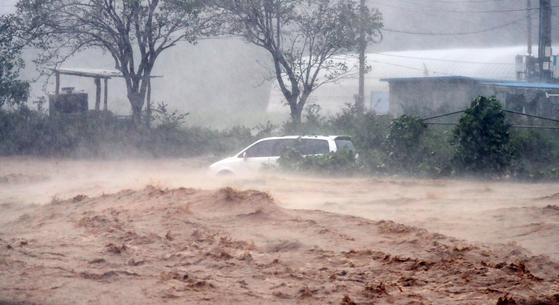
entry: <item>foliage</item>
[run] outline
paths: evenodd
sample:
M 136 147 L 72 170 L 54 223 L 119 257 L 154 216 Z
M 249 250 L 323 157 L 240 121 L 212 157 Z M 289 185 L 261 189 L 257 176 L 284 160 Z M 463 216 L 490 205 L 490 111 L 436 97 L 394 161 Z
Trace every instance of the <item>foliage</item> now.
M 385 163 L 388 168 L 393 171 L 399 171 L 412 172 L 422 163 L 423 159 L 424 151 L 418 149 L 427 126 L 419 117 L 407 115 L 405 114 L 392 120 L 390 124 L 390 130 L 386 139 L 383 144 L 383 149 L 385 153 Z
M 326 118 L 325 118 L 320 114 L 321 106 L 314 104 L 309 105 L 305 106 L 305 111 L 303 117 L 303 121 L 297 123 L 292 120 L 285 121 L 281 129 L 283 134 L 302 135 L 311 135 L 316 134 L 327 133 L 328 127 L 325 123 Z
M 153 117 L 160 123 L 156 128 L 165 129 L 178 129 L 184 122 L 184 118 L 190 113 L 179 113 L 177 109 L 171 112 L 167 109 L 168 105 L 164 103 L 158 103 L 158 106 L 152 111 L 154 112 Z
M 168 111 L 165 104 L 161 104 L 154 113 L 159 119 L 161 124 L 151 130 L 147 129 L 137 130 L 129 119 L 123 119 L 106 112 L 91 111 L 84 115 L 64 115 L 48 116 L 41 110 L 33 110 L 21 103 L 14 108 L 0 109 L 0 155 L 37 155 L 51 157 L 121 158 L 130 157 L 187 157 L 212 154 L 219 158 L 237 151 L 262 138 L 275 135 L 278 126 L 268 122 L 253 128 L 238 126 L 222 131 L 199 127 L 184 127 L 186 115 Z M 457 166 L 457 128 L 462 127 L 460 135 L 471 134 L 475 129 L 492 128 L 491 132 L 501 129 L 504 134 L 499 139 L 509 137 L 508 128 L 504 123 L 492 125 L 500 118 L 497 101 L 493 100 L 484 112 L 468 111 L 453 131 L 444 126 L 436 126 L 428 129 L 419 118 L 406 115 L 393 119 L 387 116 L 379 116 L 372 112 L 361 113 L 351 106 L 346 107 L 334 117 L 326 118 L 320 115 L 318 107 L 310 107 L 304 122 L 298 127 L 316 130 L 315 134 L 341 134 L 350 135 L 359 155 L 358 159 L 351 153 L 343 151 L 316 156 L 302 156 L 297 146 L 286 150 L 279 160 L 280 168 L 290 171 L 329 175 L 378 174 L 383 173 L 417 175 L 428 177 L 469 174 L 474 172 Z M 514 129 L 511 133 L 511 142 L 499 141 L 508 155 L 510 178 L 524 181 L 559 180 L 559 170 L 555 162 L 559 157 L 559 137 L 555 131 Z M 499 167 L 481 172 L 486 176 L 502 174 Z M 482 107 L 479 97 L 472 107 Z M 482 122 L 467 124 L 475 118 Z M 42 101 L 37 101 L 38 108 L 42 109 Z M 490 121 L 489 128 L 482 120 Z M 483 146 L 490 142 L 485 141 L 478 144 Z M 497 113 L 497 119 L 489 118 Z
M 557 180 L 559 177 L 559 169 L 556 164 L 556 160 L 559 159 L 559 138 L 555 132 L 550 132 L 542 130 L 520 130 L 516 129 L 511 131 L 511 138 L 509 146 L 514 158 L 511 163 L 511 171 L 514 177 L 523 180 L 535 180 L 552 179 Z
M 308 1 L 284 0 L 215 0 L 216 5 L 228 14 L 227 33 L 243 36 L 248 41 L 268 51 L 272 57 L 274 69 L 271 73 L 271 78 L 275 78 L 290 108 L 293 124 L 297 125 L 301 123 L 301 116 L 308 98 L 313 91 L 324 83 L 336 81 L 347 76 L 353 70 L 344 61 L 336 60 L 334 56 L 353 52 L 363 42 L 359 35 L 361 28 L 366 34 L 366 40 L 378 43 L 382 26 L 382 16 L 376 9 L 360 8 L 354 0 L 312 0 Z
M 29 82 L 18 80 L 19 70 L 26 65 L 20 57 L 21 52 L 26 42 L 19 39 L 21 32 L 18 26 L 18 19 L 12 15 L 0 16 L 0 108 L 6 104 L 12 106 L 21 104 L 27 101 L 29 94 Z
M 224 131 L 219 131 L 197 127 L 180 128 L 176 125 L 168 125 L 164 128 L 155 128 L 151 130 L 137 130 L 129 119 L 122 119 L 109 113 L 91 111 L 84 115 L 61 115 L 49 117 L 43 113 L 29 108 L 24 104 L 15 109 L 7 110 L 0 110 L 0 155 L 37 155 L 51 157 L 79 157 L 112 158 L 137 157 L 184 157 L 208 154 L 224 155 L 238 150 L 255 141 L 250 128 L 237 127 Z
M 260 123 L 255 127 L 252 129 L 257 131 L 257 133 L 255 137 L 256 139 L 260 139 L 273 136 L 275 132 L 279 127 L 279 125 L 272 124 L 269 119 L 265 124 Z
M 300 151 L 300 142 L 299 145 L 295 145 L 295 147 L 287 148 L 282 154 L 278 160 L 279 168 L 286 171 L 318 174 L 330 176 L 349 175 L 353 175 L 358 172 L 358 166 L 357 161 L 353 152 L 345 150 L 341 150 L 320 155 L 311 155 L 303 156 Z
M 193 0 L 139 0 L 135 1 L 121 0 L 110 1 L 100 0 L 83 1 L 79 0 L 20 0 L 18 4 L 18 12 L 22 19 L 27 21 L 28 31 L 36 32 L 35 46 L 45 51 L 40 62 L 51 66 L 59 63 L 75 53 L 88 48 L 98 48 L 110 54 L 114 60 L 115 66 L 123 75 L 125 82 L 135 125 L 139 125 L 141 120 L 141 110 L 143 106 L 152 70 L 159 55 L 180 41 L 195 42 L 197 37 L 206 31 L 208 25 L 202 17 L 204 8 L 201 1 Z
M 436 178 L 449 176 L 453 173 L 451 164 L 451 160 L 455 153 L 450 144 L 452 133 L 444 127 L 442 128 L 435 128 L 429 127 L 417 145 L 415 155 L 415 159 L 420 160 L 418 166 L 410 171 L 416 174 Z
M 361 170 L 367 172 L 383 172 L 382 145 L 388 133 L 390 120 L 390 116 L 379 116 L 373 111 L 367 111 L 363 113 L 357 109 L 356 105 L 347 104 L 340 112 L 328 119 L 328 125 L 331 133 L 336 134 L 348 135 L 352 137 L 352 141 L 359 153 L 359 162 L 361 166 Z
M 460 120 L 454 131 L 453 143 L 456 151 L 453 161 L 459 171 L 463 171 L 471 174 L 479 174 L 485 176 L 501 175 L 511 163 L 512 155 L 508 145 L 510 139 L 509 132 L 509 126 L 505 121 L 505 116 L 500 103 L 495 97 L 488 97 L 479 96 L 473 100 L 470 107 L 466 110 L 464 115 Z

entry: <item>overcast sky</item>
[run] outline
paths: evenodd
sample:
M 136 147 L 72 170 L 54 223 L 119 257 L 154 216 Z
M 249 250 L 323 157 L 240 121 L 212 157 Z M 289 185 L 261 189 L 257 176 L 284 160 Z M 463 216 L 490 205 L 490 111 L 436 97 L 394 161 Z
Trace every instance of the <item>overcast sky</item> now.
M 17 0 L 0 0 L 0 15 L 3 15 L 13 13 L 16 11 L 15 6 Z

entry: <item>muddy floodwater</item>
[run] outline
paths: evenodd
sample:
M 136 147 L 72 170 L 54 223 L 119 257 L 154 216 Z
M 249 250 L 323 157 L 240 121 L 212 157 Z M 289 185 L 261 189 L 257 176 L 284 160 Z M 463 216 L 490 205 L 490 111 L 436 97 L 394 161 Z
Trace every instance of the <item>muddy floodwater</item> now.
M 204 176 L 210 158 L 105 161 L 63 160 L 11 157 L 0 159 L 0 304 L 401 304 L 559 304 L 559 183 L 522 183 L 506 181 L 429 180 L 389 177 L 324 178 L 266 173 L 252 177 L 215 179 Z

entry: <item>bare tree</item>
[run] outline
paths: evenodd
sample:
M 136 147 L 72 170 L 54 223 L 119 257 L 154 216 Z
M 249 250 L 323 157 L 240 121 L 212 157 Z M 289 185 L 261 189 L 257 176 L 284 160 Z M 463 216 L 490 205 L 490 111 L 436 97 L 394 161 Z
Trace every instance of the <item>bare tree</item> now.
M 42 35 L 35 44 L 46 51 L 42 59 L 43 63 L 59 63 L 73 54 L 87 48 L 100 48 L 113 57 L 116 69 L 122 72 L 127 88 L 127 96 L 132 108 L 133 120 L 136 126 L 141 125 L 141 113 L 144 103 L 151 73 L 157 58 L 163 51 L 174 46 L 180 41 L 195 42 L 198 36 L 208 31 L 208 23 L 202 19 L 204 7 L 203 1 L 193 0 L 20 0 L 18 4 L 18 14 L 29 22 L 29 27 L 40 31 Z
M 218 6 L 229 14 L 228 27 L 229 33 L 243 36 L 248 41 L 267 50 L 273 59 L 274 75 L 290 109 L 292 121 L 297 124 L 301 122 L 301 115 L 308 97 L 315 89 L 327 82 L 334 82 L 348 75 L 350 68 L 345 61 L 336 60 L 335 56 L 355 51 L 363 40 L 378 42 L 381 36 L 382 16 L 378 10 L 366 7 L 360 11 L 360 6 L 352 0 L 215 0 Z M 359 35 L 363 30 L 366 35 Z

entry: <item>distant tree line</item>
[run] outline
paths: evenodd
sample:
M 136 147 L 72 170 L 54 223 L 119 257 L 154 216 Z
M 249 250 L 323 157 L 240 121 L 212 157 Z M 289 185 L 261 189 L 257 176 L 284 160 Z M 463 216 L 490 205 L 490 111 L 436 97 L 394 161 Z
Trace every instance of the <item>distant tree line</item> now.
M 446 177 L 480 177 L 486 179 L 511 179 L 531 181 L 559 179 L 559 168 L 556 161 L 559 157 L 559 135 L 555 130 L 510 128 L 515 119 L 505 116 L 501 104 L 493 97 L 477 97 L 454 127 L 442 125 L 426 125 L 420 117 L 406 115 L 394 117 L 386 115 L 378 115 L 373 111 L 362 112 L 350 104 L 332 117 L 322 117 L 318 105 L 309 105 L 303 113 L 301 124 L 295 124 L 290 120 L 278 125 L 267 123 L 251 127 L 237 126 L 224 130 L 185 126 L 186 114 L 168 111 L 165 104 L 158 104 L 150 118 L 144 111 L 142 119 L 159 120 L 153 129 L 136 130 L 132 121 L 92 111 L 85 116 L 71 117 L 50 117 L 40 110 L 30 109 L 24 104 L 14 109 L 0 110 L 0 156 L 19 155 L 33 155 L 78 158 L 123 158 L 138 157 L 145 158 L 209 156 L 216 161 L 239 151 L 255 141 L 265 137 L 289 134 L 337 134 L 350 135 L 359 156 L 342 151 L 318 156 L 303 157 L 295 148 L 286 151 L 280 158 L 279 164 L 280 170 L 329 175 L 360 175 L 403 176 L 437 178 Z

